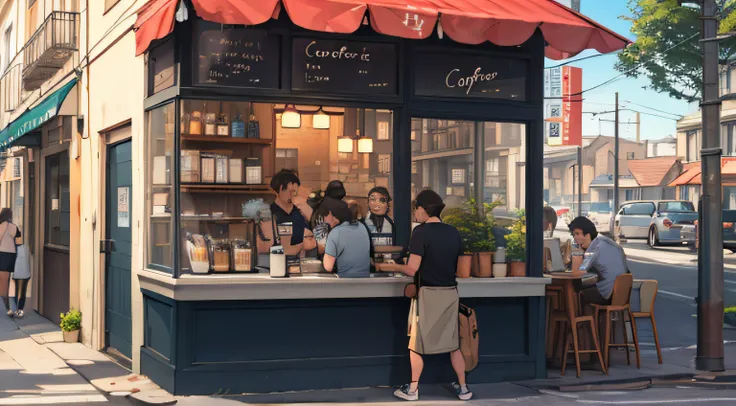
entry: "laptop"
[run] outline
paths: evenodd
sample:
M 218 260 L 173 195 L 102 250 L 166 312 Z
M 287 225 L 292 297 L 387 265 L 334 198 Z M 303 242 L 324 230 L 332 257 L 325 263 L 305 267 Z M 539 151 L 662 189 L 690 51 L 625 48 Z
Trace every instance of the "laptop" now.
M 566 272 L 565 267 L 561 251 L 560 238 L 545 238 L 544 241 L 545 261 L 544 265 L 546 273 L 551 273 Z

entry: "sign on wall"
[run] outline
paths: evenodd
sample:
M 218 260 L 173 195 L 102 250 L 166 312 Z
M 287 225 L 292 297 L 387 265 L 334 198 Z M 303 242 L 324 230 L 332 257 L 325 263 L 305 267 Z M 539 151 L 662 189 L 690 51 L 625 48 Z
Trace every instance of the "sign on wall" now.
M 507 99 L 517 101 L 526 101 L 526 84 L 528 68 L 528 61 L 523 59 L 494 57 L 475 55 L 459 54 L 449 55 L 445 52 L 421 52 L 416 55 L 413 62 L 415 66 L 414 94 L 418 96 L 436 96 L 447 97 Z
M 204 29 L 199 33 L 198 48 L 198 69 L 195 83 L 201 85 L 215 85 L 224 86 L 279 89 L 279 65 L 281 40 L 279 36 L 268 35 L 266 31 L 257 29 L 245 28 L 221 29 Z
M 331 93 L 396 95 L 398 91 L 398 49 L 396 44 L 386 43 L 374 43 L 340 40 L 332 40 L 309 38 L 294 38 L 292 45 L 292 89 Z
M 547 138 L 547 144 L 551 146 L 582 146 L 582 69 L 567 66 L 560 69 L 561 82 L 559 87 L 561 96 L 553 96 L 558 93 L 555 86 L 550 86 L 544 90 L 550 90 L 546 104 Z

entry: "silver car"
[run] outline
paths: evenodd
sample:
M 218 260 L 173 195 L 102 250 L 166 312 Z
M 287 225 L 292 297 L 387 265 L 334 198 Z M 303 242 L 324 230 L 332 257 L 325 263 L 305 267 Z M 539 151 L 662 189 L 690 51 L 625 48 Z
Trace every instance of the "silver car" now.
M 661 244 L 679 244 L 684 243 L 691 244 L 695 242 L 691 234 L 686 236 L 681 233 L 683 227 L 693 225 L 698 216 L 691 201 L 638 201 L 626 202 L 617 213 L 614 224 L 619 231 L 620 236 L 627 239 L 647 239 L 648 244 L 653 247 Z

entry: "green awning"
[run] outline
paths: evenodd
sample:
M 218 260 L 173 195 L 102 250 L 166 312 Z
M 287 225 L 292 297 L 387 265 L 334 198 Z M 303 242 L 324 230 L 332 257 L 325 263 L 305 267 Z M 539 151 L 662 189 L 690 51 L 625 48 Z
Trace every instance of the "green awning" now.
M 65 99 L 71 90 L 77 84 L 77 79 L 74 79 L 47 97 L 36 106 L 26 111 L 17 119 L 0 132 L 0 146 L 6 148 L 10 146 L 24 135 L 36 129 L 57 115 Z

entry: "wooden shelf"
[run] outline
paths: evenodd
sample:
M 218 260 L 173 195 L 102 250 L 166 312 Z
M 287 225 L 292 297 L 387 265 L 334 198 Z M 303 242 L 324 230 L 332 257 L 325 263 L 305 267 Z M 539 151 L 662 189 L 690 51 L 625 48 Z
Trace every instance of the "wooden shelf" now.
M 266 185 L 253 185 L 231 184 L 209 184 L 187 183 L 180 185 L 181 192 L 200 193 L 220 193 L 243 194 L 268 194 L 272 190 Z
M 273 144 L 273 140 L 269 139 L 241 138 L 236 138 L 229 136 L 225 137 L 221 136 L 207 136 L 195 135 L 181 134 L 181 141 L 192 142 L 225 143 L 248 144 L 270 145 Z

